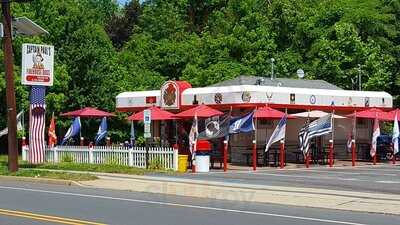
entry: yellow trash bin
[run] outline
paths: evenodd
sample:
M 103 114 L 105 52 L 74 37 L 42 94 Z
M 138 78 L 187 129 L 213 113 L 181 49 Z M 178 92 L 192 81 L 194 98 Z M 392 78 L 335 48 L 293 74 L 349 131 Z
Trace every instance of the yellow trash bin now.
M 188 155 L 178 155 L 178 171 L 181 172 L 185 172 L 187 171 Z

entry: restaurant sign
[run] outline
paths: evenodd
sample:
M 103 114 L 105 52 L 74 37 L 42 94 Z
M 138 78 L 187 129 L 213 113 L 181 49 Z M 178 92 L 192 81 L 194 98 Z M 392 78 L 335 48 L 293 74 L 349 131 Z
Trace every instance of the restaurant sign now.
M 22 44 L 22 84 L 27 85 L 52 86 L 53 84 L 54 55 L 54 46 L 47 45 L 29 44 Z

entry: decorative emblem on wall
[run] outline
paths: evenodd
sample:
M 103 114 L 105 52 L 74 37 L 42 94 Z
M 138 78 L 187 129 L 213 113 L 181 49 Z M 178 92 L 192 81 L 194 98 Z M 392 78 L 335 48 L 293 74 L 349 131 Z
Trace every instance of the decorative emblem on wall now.
M 251 98 L 251 94 L 247 91 L 246 91 L 242 93 L 242 101 L 245 102 L 250 102 Z
M 216 104 L 221 104 L 223 100 L 223 97 L 221 93 L 216 93 L 214 96 L 214 100 Z
M 316 102 L 316 96 L 315 95 L 311 95 L 309 100 L 311 105 L 312 103 L 314 105 Z
M 370 98 L 369 97 L 365 97 L 364 101 L 365 107 L 369 107 L 370 105 Z
M 147 96 L 146 99 L 146 104 L 155 104 L 156 102 L 156 96 Z
M 176 89 L 173 84 L 170 83 L 166 89 L 164 90 L 163 97 L 164 104 L 168 106 L 171 106 L 175 104 L 177 94 L 176 93 Z
M 273 93 L 268 93 L 267 91 L 266 96 L 269 104 L 271 102 L 273 95 Z
M 290 96 L 290 104 L 295 104 L 295 100 L 296 100 L 295 94 L 291 93 Z
M 195 105 L 197 105 L 198 104 L 197 95 L 194 95 L 193 98 L 192 104 Z

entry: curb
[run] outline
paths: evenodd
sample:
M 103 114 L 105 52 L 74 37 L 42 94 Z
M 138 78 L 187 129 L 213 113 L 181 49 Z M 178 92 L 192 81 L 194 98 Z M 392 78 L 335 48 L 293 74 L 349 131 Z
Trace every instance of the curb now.
M 46 178 L 35 178 L 31 177 L 15 176 L 8 176 L 0 175 L 0 180 L 15 181 L 20 181 L 37 183 L 54 184 L 60 185 L 75 186 L 82 186 L 79 182 L 70 180 L 65 180 Z

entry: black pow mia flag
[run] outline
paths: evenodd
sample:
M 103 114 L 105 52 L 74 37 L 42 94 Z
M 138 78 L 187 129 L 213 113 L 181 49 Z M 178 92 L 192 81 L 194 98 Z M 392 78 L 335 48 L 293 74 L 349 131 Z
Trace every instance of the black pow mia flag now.
M 219 138 L 227 136 L 229 133 L 229 127 L 230 115 L 229 113 L 222 116 L 217 116 L 206 119 L 199 120 L 198 126 L 199 136 L 198 134 L 198 139 L 206 140 L 211 139 Z

